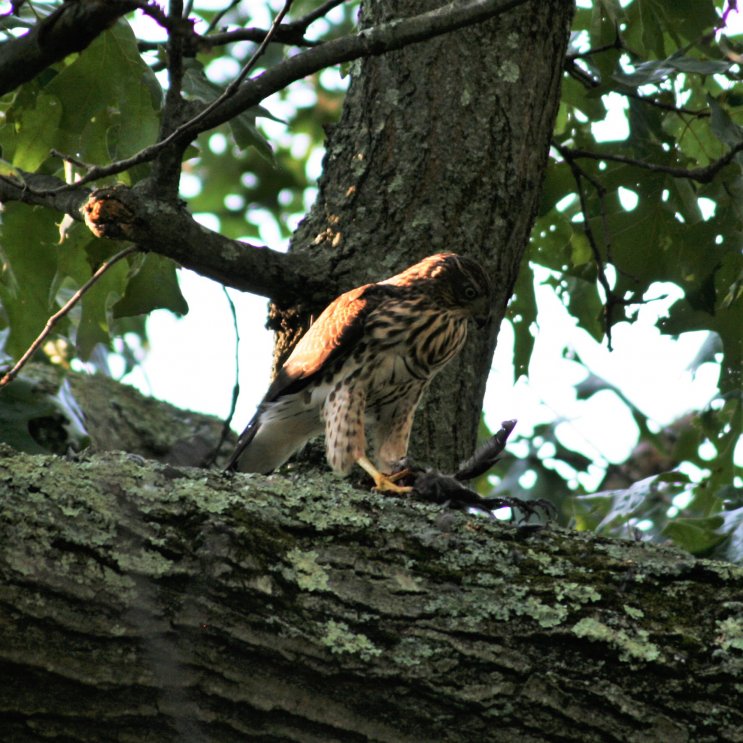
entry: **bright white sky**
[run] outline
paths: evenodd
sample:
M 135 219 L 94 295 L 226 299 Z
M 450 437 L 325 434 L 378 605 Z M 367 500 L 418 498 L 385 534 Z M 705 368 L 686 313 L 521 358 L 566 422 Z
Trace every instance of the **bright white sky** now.
M 577 327 L 551 289 L 538 284 L 539 328 L 528 379 L 514 380 L 512 329 L 504 323 L 490 374 L 484 405 L 486 420 L 491 428 L 497 428 L 502 419 L 518 418 L 517 433 L 528 436 L 537 424 L 556 419 L 562 420 L 558 433 L 563 443 L 605 463 L 624 461 L 636 442 L 637 429 L 626 407 L 610 392 L 602 392 L 585 401 L 577 401 L 574 386 L 586 375 L 581 365 L 564 358 L 564 350 L 575 350 L 595 373 L 619 387 L 635 405 L 662 427 L 690 410 L 702 408 L 714 397 L 719 370 L 716 364 L 705 364 L 693 375 L 688 369 L 706 336 L 702 333 L 688 333 L 676 340 L 660 334 L 653 326 L 653 319 L 664 312 L 680 291 L 672 286 L 658 286 L 655 296 L 669 295 L 670 299 L 644 305 L 635 324 L 622 323 L 614 328 L 614 351 L 610 353 Z M 184 408 L 225 417 L 228 413 L 235 377 L 233 323 L 221 286 L 186 270 L 180 272 L 181 287 L 191 309 L 187 316 L 180 320 L 164 310 L 153 313 L 147 323 L 151 347 L 141 367 L 123 380 L 154 396 Z M 241 392 L 233 426 L 240 431 L 252 415 L 270 380 L 272 336 L 265 328 L 267 300 L 231 290 L 237 309 L 241 340 L 239 352 Z M 602 140 L 624 140 L 623 117 L 612 101 L 606 122 L 599 127 Z M 285 249 L 271 220 L 258 221 L 263 241 L 273 249 Z M 289 137 L 283 125 L 268 121 L 266 129 L 272 136 Z M 312 177 L 319 175 L 319 157 L 313 157 L 308 169 Z M 269 100 L 266 107 L 280 116 L 280 103 Z M 206 214 L 202 219 L 209 228 L 218 229 L 218 224 Z M 600 476 L 598 470 L 591 479 L 595 485 Z M 252 222 L 261 217 L 251 212 Z M 185 191 L 195 184 L 184 183 Z M 369 280 L 386 278 L 372 275 Z

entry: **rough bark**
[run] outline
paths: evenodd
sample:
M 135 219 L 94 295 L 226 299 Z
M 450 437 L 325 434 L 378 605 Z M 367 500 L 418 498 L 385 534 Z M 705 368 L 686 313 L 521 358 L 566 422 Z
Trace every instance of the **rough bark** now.
M 0 673 L 0 723 L 4 741 L 271 741 L 526 741 L 717 742 L 743 739 L 743 570 L 642 543 L 616 541 L 554 528 L 531 531 L 414 502 L 359 492 L 338 481 L 297 472 L 288 476 L 233 476 L 171 467 L 116 452 L 78 460 L 24 455 L 0 448 Z
M 560 80 L 573 5 L 570 0 L 550 0 L 521 6 L 480 25 L 355 64 L 342 118 L 329 137 L 318 202 L 293 239 L 294 250 L 327 256 L 336 282 L 346 287 L 384 278 L 426 255 L 446 249 L 466 253 L 482 260 L 497 281 L 493 320 L 487 332 L 472 336 L 464 353 L 439 376 L 418 416 L 413 454 L 447 468 L 471 452 L 498 329 L 515 282 L 532 225 L 559 96 Z M 322 308 L 307 303 L 298 313 L 275 312 L 274 321 L 279 333 L 276 359 L 281 359 L 296 340 L 298 327 L 306 326 L 308 315 Z M 377 24 L 416 13 L 431 5 L 423 0 L 365 3 L 364 24 Z

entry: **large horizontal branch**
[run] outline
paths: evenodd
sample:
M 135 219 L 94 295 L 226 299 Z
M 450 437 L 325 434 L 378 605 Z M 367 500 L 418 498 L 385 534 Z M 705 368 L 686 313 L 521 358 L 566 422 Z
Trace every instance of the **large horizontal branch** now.
M 75 0 L 66 2 L 50 15 L 34 26 L 30 32 L 20 37 L 3 42 L 0 46 L 0 95 L 13 90 L 21 84 L 32 79 L 47 67 L 72 53 L 82 51 L 99 35 L 108 28 L 119 18 L 137 7 L 137 3 L 124 0 Z
M 287 254 L 225 237 L 199 224 L 183 207 L 159 200 L 144 190 L 118 186 L 93 191 L 77 185 L 68 191 L 59 189 L 65 183 L 51 176 L 25 173 L 25 186 L 6 176 L 0 176 L 0 202 L 13 201 L 45 206 L 64 213 L 79 221 L 83 219 L 98 237 L 131 240 L 142 250 L 155 252 L 222 284 L 270 298 L 280 302 L 328 300 L 328 287 L 312 281 L 312 276 L 321 276 L 325 273 L 320 266 L 310 265 L 309 257 L 298 254 Z
M 0 446 L 4 517 L 0 521 L 0 675 L 0 725 L 5 743 L 29 740 L 29 729 L 40 738 L 107 740 L 114 729 L 121 740 L 191 741 L 302 740 L 450 741 L 689 741 L 711 743 L 739 742 L 743 721 L 739 611 L 743 569 L 636 542 L 612 540 L 552 527 L 536 531 L 353 489 L 335 477 L 295 471 L 289 476 L 235 476 L 158 464 L 121 453 L 82 457 L 30 457 Z
M 321 288 L 312 286 L 307 256 L 284 253 L 227 238 L 201 225 L 181 206 L 153 199 L 150 194 L 123 186 L 94 190 L 83 208 L 86 223 L 97 236 L 134 241 L 142 248 L 169 257 L 181 265 L 228 286 L 289 303 L 301 298 L 308 299 Z

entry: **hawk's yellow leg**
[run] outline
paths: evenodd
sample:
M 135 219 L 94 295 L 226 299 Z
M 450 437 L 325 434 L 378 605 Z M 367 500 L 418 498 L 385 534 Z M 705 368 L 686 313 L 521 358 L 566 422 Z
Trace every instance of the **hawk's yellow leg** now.
M 393 493 L 402 494 L 411 492 L 414 488 L 407 486 L 399 486 L 395 484 L 391 478 L 382 473 L 369 461 L 367 457 L 363 456 L 356 460 L 359 465 L 372 477 L 375 483 L 375 490 L 384 493 Z

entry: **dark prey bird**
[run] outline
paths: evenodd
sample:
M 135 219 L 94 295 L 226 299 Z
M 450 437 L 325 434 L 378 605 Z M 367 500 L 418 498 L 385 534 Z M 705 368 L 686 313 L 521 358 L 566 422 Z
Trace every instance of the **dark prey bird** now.
M 312 438 L 324 433 L 327 461 L 336 473 L 346 476 L 357 462 L 374 480 L 377 490 L 406 493 L 409 489 L 394 484 L 393 468 L 406 454 L 415 411 L 433 376 L 462 349 L 466 339 L 468 319 L 473 319 L 482 327 L 489 315 L 492 297 L 491 282 L 482 267 L 473 259 L 452 253 L 440 253 L 426 258 L 389 279 L 355 288 L 339 296 L 326 308 L 296 346 L 268 390 L 253 418 L 242 434 L 226 468 L 267 474 L 288 460 Z M 367 456 L 367 431 L 372 445 L 374 465 Z

